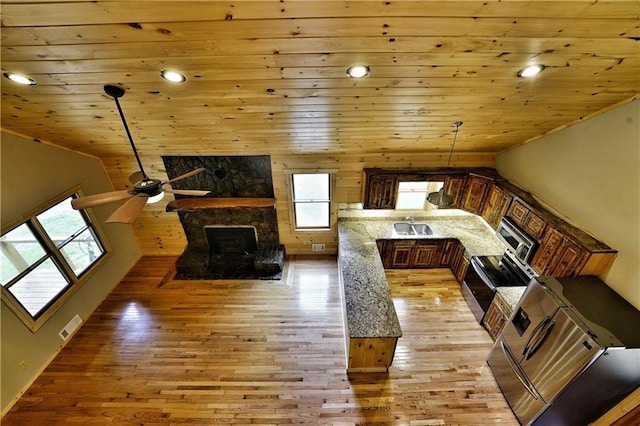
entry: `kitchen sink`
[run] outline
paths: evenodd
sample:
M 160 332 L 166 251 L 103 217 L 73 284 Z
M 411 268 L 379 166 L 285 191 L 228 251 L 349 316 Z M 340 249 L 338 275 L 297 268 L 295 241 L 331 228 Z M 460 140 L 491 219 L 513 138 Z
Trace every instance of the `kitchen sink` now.
M 431 229 L 427 224 L 421 223 L 410 223 L 400 222 L 398 223 L 394 223 L 393 227 L 395 232 L 399 235 L 414 235 L 419 236 L 430 235 L 433 233 Z

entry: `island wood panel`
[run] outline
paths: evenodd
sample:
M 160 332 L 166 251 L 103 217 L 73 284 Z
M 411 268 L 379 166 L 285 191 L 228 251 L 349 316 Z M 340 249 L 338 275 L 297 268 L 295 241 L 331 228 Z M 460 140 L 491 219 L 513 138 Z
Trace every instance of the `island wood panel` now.
M 386 273 L 403 330 L 403 337 L 399 340 L 393 365 L 387 373 L 347 374 L 336 257 L 288 257 L 284 280 L 179 281 L 165 278 L 176 257 L 144 257 L 112 292 L 2 420 L 2 425 L 128 423 L 223 424 L 320 424 L 401 424 L 420 423 L 443 424 L 475 424 L 480 417 L 486 424 L 518 425 L 485 361 L 493 341 L 474 318 L 461 295 L 459 285 L 447 269 L 396 271 Z
M 347 345 L 348 349 L 347 360 L 347 373 L 362 373 L 383 372 L 387 371 L 392 364 L 395 350 L 398 338 L 347 338 Z

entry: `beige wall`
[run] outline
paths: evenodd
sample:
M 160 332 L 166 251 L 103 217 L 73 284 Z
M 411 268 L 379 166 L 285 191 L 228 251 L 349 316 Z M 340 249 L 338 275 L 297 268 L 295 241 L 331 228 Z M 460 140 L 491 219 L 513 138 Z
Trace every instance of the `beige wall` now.
M 0 304 L 1 326 L 1 405 L 3 413 L 36 377 L 55 355 L 64 343 L 57 333 L 78 313 L 85 321 L 101 302 L 141 256 L 141 250 L 129 226 L 123 225 L 104 225 L 102 228 L 113 250 L 112 257 L 35 333 L 31 332 L 4 303 Z M 95 158 L 2 132 L 0 144 L 1 172 L 1 218 L 3 226 L 80 183 L 84 189 L 87 194 L 113 190 L 101 162 Z M 109 213 L 109 208 L 95 208 L 94 212 L 102 224 Z M 19 368 L 20 361 L 25 361 L 26 368 Z
M 542 201 L 573 223 L 619 251 L 618 256 L 610 270 L 604 277 L 605 281 L 629 302 L 640 308 L 640 101 L 634 101 L 502 154 L 496 158 L 496 167 L 503 176 L 530 191 Z

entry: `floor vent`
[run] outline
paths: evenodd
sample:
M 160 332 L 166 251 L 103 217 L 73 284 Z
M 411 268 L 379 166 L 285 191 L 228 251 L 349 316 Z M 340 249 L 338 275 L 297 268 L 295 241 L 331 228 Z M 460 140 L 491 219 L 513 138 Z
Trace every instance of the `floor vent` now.
M 75 331 L 82 322 L 82 319 L 77 313 L 66 325 L 59 333 L 59 334 L 62 339 L 62 340 L 66 341 L 71 334 Z

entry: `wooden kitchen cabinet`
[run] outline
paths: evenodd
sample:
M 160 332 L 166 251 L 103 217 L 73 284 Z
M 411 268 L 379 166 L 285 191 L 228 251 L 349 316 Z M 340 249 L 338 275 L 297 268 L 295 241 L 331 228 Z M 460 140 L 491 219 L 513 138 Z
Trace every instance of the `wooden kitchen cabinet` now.
M 461 208 L 471 213 L 480 214 L 486 195 L 493 181 L 493 179 L 478 175 L 473 175 L 471 173 L 467 179 Z
M 493 229 L 497 228 L 502 218 L 508 210 L 514 197 L 494 183 L 492 183 L 490 187 L 484 204 L 481 210 L 481 215 Z
M 441 239 L 418 239 L 414 240 L 380 240 L 377 242 L 384 268 L 389 269 L 431 268 L 442 267 L 441 262 L 445 241 Z
M 585 243 L 579 243 L 580 240 L 574 240 L 574 236 L 565 230 L 561 230 L 549 225 L 546 229 L 539 246 L 530 264 L 534 271 L 540 275 L 547 275 L 559 277 L 566 276 L 591 275 L 602 275 L 615 259 L 616 251 L 601 244 L 591 246 Z
M 444 244 L 440 261 L 440 266 L 445 267 L 451 267 L 452 264 L 461 244 L 458 239 L 446 239 Z
M 543 234 L 546 226 L 546 221 L 534 211 L 520 201 L 516 199 L 511 204 L 505 215 L 513 220 L 512 221 L 519 225 L 522 229 L 534 238 L 539 241 Z
M 371 175 L 367 174 L 365 169 L 365 190 L 363 204 L 363 208 L 370 209 L 394 209 L 397 197 L 397 174 L 375 174 Z
M 462 243 L 459 243 L 454 254 L 452 258 L 451 268 L 452 272 L 459 284 L 462 284 L 466 273 L 470 263 L 470 257 Z
M 505 326 L 506 322 L 511 315 L 512 311 L 511 307 L 506 302 L 500 294 L 496 293 L 491 304 L 487 310 L 483 319 L 483 323 L 493 340 L 495 341 L 497 337 Z
M 467 175 L 447 175 L 444 182 L 444 187 L 445 193 L 451 196 L 453 200 L 453 204 L 448 208 L 460 208 L 462 205 L 462 201 L 464 194 L 465 184 L 467 179 Z

